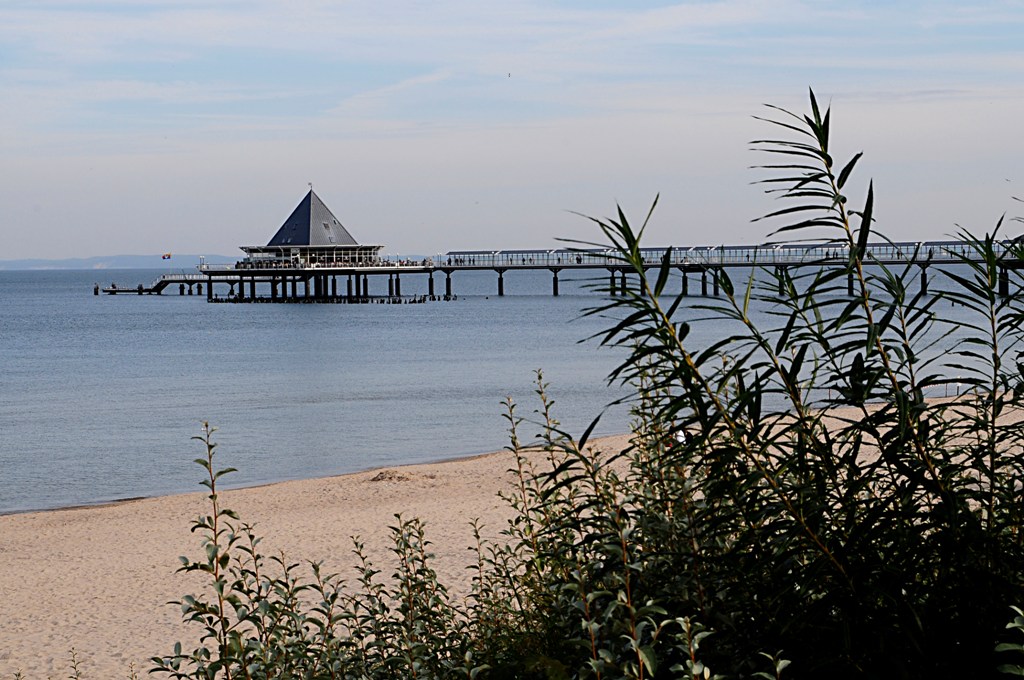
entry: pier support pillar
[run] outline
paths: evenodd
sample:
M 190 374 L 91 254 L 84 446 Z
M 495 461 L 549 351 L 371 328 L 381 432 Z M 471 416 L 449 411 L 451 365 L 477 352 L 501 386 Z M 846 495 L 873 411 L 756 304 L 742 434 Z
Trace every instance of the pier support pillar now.
M 297 299 L 298 297 L 297 278 L 292 278 L 291 283 L 291 299 Z
M 278 281 L 276 277 L 272 277 L 270 283 L 270 290 L 271 300 L 276 301 L 278 297 Z
M 433 272 L 428 275 L 428 294 L 432 299 L 435 295 Z
M 778 295 L 782 297 L 785 293 L 785 279 L 786 267 L 776 267 L 776 271 L 778 284 Z
M 553 276 L 552 286 L 553 296 L 559 296 L 559 283 L 558 272 L 557 268 L 552 270 Z
M 331 279 L 331 297 L 335 299 L 338 297 L 337 282 L 337 276 L 332 274 Z
M 207 284 L 207 302 L 212 302 L 213 298 L 213 286 L 212 277 L 208 277 Z M 199 284 L 198 294 L 202 294 L 202 284 Z
M 346 297 L 348 301 L 351 301 L 353 296 L 353 284 L 352 275 L 347 276 L 347 293 Z
M 681 294 L 684 296 L 688 296 L 688 275 L 685 269 L 680 270 L 682 281 Z
M 852 271 L 848 272 L 847 280 L 848 296 L 852 297 L 854 294 L 854 275 Z
M 612 297 L 617 296 L 616 279 L 614 270 L 610 270 L 609 287 L 609 292 Z
M 713 295 L 717 297 L 720 293 L 720 281 L 723 269 L 719 268 L 719 269 L 714 270 L 713 279 Z
M 504 289 L 503 270 L 497 270 L 498 276 L 498 296 L 504 296 Z
M 250 293 L 249 297 L 252 302 L 256 299 L 256 282 L 255 277 L 250 279 Z
M 388 297 L 394 297 L 395 290 L 394 287 L 394 282 L 393 275 L 389 273 L 388 284 Z
M 1003 297 L 1009 297 L 1009 272 L 1007 267 L 1000 267 L 998 273 L 998 294 Z
M 362 283 L 363 297 L 369 298 L 368 275 L 364 274 L 362 277 Z
M 308 300 L 311 294 L 310 287 L 310 279 L 306 277 L 303 281 L 304 287 L 304 297 Z
M 628 289 L 627 284 L 626 272 L 623 270 L 620 276 L 620 290 L 624 295 Z
M 186 284 L 183 283 L 179 284 L 179 296 L 184 296 L 185 292 L 185 285 Z M 191 287 L 189 287 L 189 294 L 191 294 Z
M 401 294 L 401 289 L 400 274 L 396 272 L 395 277 L 395 297 L 401 297 L 402 293 Z
M 705 297 L 708 295 L 707 280 L 707 270 L 703 269 L 701 272 L 701 295 Z
M 927 296 L 928 292 L 928 288 L 927 267 L 923 265 L 921 267 L 921 293 Z
M 237 292 L 237 299 L 239 302 L 244 301 L 245 297 L 244 284 L 244 278 L 239 277 L 237 284 L 238 289 Z
M 452 292 L 451 271 L 445 271 L 446 277 L 445 287 L 446 291 L 445 295 L 449 298 L 452 297 Z

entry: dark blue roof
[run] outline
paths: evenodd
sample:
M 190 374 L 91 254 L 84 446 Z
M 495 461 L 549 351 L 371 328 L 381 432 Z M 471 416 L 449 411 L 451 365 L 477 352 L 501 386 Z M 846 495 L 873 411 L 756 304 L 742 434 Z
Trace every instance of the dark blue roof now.
M 352 236 L 315 193 L 311 189 L 269 242 L 267 246 L 329 246 L 338 245 L 353 246 L 358 244 Z

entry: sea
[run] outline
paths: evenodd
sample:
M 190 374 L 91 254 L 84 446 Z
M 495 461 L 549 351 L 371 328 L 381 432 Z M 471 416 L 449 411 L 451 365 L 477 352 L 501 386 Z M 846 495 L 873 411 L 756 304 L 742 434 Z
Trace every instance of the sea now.
M 93 295 L 94 285 L 147 286 L 167 270 L 0 271 L 0 514 L 50 509 L 201 490 L 202 470 L 192 462 L 205 452 L 197 437 L 205 421 L 216 428 L 217 465 L 238 469 L 222 481 L 231 488 L 469 456 L 503 449 L 509 443 L 506 398 L 516 403 L 520 440 L 534 441 L 541 431 L 536 390 L 537 371 L 541 371 L 562 428 L 577 437 L 596 420 L 595 435 L 627 432 L 631 421 L 627 406 L 609 405 L 630 393 L 629 387 L 609 382 L 608 375 L 626 355 L 594 338 L 614 322 L 583 313 L 604 300 L 590 288 L 594 274 L 560 272 L 560 296 L 552 296 L 550 272 L 506 271 L 504 297 L 498 297 L 494 271 L 453 273 L 455 300 L 410 304 L 209 304 L 203 295 L 179 296 L 175 286 L 158 295 Z M 713 344 L 724 332 L 721 322 L 694 324 L 688 343 L 696 349 Z M 428 292 L 425 274 L 402 277 L 402 293 L 412 297 Z M 703 316 L 700 297 L 689 297 L 677 315 L 682 320 Z M 387 279 L 370 277 L 371 295 L 386 294 Z M 959 310 L 943 306 L 941 314 L 954 319 Z
M 590 276 L 560 276 L 560 296 L 553 297 L 549 272 L 506 272 L 504 297 L 498 297 L 494 272 L 457 272 L 452 276 L 456 300 L 409 304 L 209 304 L 203 296 L 179 296 L 176 285 L 160 295 L 93 295 L 94 285 L 147 286 L 166 270 L 0 271 L 0 513 L 31 511 L 201 490 L 201 471 L 192 461 L 205 451 L 196 440 L 205 421 L 214 427 L 219 464 L 239 470 L 224 479 L 226 486 L 246 486 L 460 457 L 500 450 L 509 444 L 505 400 L 511 397 L 524 420 L 537 420 L 536 371 L 542 371 L 558 419 L 567 431 L 579 435 L 599 416 L 596 434 L 627 432 L 630 417 L 626 407 L 606 408 L 627 390 L 606 380 L 622 353 L 587 339 L 609 324 L 581 314 L 602 299 L 585 287 Z M 426 294 L 426 275 L 402 276 L 404 295 Z M 518 434 L 524 441 L 534 440 L 542 428 L 525 421 Z M 371 295 L 385 294 L 387 279 L 370 277 Z

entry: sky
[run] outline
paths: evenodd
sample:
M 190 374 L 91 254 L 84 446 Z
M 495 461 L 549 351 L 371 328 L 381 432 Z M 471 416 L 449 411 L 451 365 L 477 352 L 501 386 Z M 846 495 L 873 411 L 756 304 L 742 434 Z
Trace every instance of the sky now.
M 1024 90 L 1024 2 L 735 0 L 676 2 L 593 0 L 309 0 L 0 1 L 0 260 L 175 252 L 233 255 L 240 245 L 266 244 L 311 185 L 360 243 L 383 244 L 389 254 L 436 254 L 456 249 L 556 248 L 562 239 L 599 240 L 591 217 L 613 216 L 619 205 L 638 224 L 659 196 L 645 239 L 648 246 L 763 243 L 771 227 L 753 219 L 779 206 L 755 181 L 765 176 L 749 142 L 773 132 L 758 118 L 769 104 L 804 113 L 810 87 L 832 111 L 832 145 L 838 160 L 864 151 L 849 191 L 855 206 L 873 179 L 877 228 L 895 240 L 943 239 L 963 228 L 983 234 L 1002 216 L 1024 213 Z M 1004 233 L 1015 235 L 1024 225 L 1011 221 Z

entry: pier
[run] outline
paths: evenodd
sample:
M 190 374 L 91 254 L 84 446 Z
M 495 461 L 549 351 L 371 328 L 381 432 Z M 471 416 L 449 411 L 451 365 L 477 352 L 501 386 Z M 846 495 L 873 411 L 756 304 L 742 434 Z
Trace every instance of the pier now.
M 181 295 L 206 295 L 207 301 L 256 302 L 315 302 L 362 303 L 403 298 L 402 279 L 414 276 L 427 276 L 427 300 L 451 299 L 456 293 L 453 276 L 464 271 L 492 271 L 495 275 L 495 295 L 506 295 L 505 273 L 512 271 L 549 271 L 551 276 L 551 294 L 558 297 L 560 273 L 587 271 L 608 277 L 608 289 L 614 294 L 637 284 L 631 270 L 621 265 L 610 250 L 544 249 L 540 250 L 453 251 L 414 262 L 408 261 L 368 260 L 357 263 L 330 262 L 274 262 L 246 259 L 230 265 L 200 265 L 195 273 L 167 273 L 148 285 L 103 287 L 101 292 L 112 295 L 160 295 L 169 289 Z M 679 277 L 679 294 L 707 296 L 720 294 L 720 272 L 727 269 L 774 268 L 781 270 L 808 267 L 844 267 L 848 261 L 848 251 L 833 244 L 781 245 L 660 247 L 640 249 L 643 259 L 653 269 L 661 266 L 667 252 L 670 266 Z M 928 270 L 972 260 L 964 245 L 957 241 L 868 244 L 865 259 L 885 266 L 908 265 L 920 267 L 920 286 L 925 293 L 928 289 Z M 997 244 L 997 251 L 1008 257 L 1000 269 L 999 294 L 1009 296 L 1009 271 L 1020 268 L 1024 264 L 1009 255 L 1009 243 Z M 370 295 L 370 279 L 387 279 L 386 295 L 383 284 L 373 284 L 378 293 Z M 849 293 L 853 292 L 852 275 L 848 281 Z
M 614 295 L 635 287 L 635 272 L 624 266 L 610 249 L 489 250 L 453 251 L 422 259 L 394 261 L 380 255 L 383 246 L 359 244 L 311 189 L 266 246 L 242 246 L 245 257 L 230 265 L 199 264 L 196 272 L 167 273 L 148 285 L 94 287 L 94 295 L 157 295 L 176 288 L 179 295 L 205 295 L 208 302 L 314 302 L 355 303 L 410 301 L 402 292 L 402 277 L 427 276 L 427 293 L 414 301 L 453 299 L 456 293 L 452 275 L 465 271 L 492 271 L 496 276 L 495 295 L 506 295 L 505 272 L 543 269 L 551 274 L 551 295 L 559 296 L 560 273 L 586 271 L 607 277 L 609 291 Z M 779 271 L 809 267 L 844 268 L 849 260 L 848 245 L 824 243 L 737 245 L 669 246 L 640 249 L 643 260 L 650 268 L 661 267 L 665 260 L 679 277 L 679 294 L 719 295 L 722 272 L 728 269 L 773 268 Z M 948 266 L 975 259 L 966 245 L 956 240 L 866 244 L 865 263 L 920 267 L 920 290 L 928 292 L 928 268 Z M 1024 265 L 1011 250 L 1012 241 L 994 243 L 1000 261 L 998 289 L 1002 296 L 1010 295 L 1010 272 Z M 374 284 L 378 293 L 371 296 L 369 280 L 387 277 L 386 296 L 381 285 Z M 855 291 L 852 273 L 847 280 L 850 295 Z

